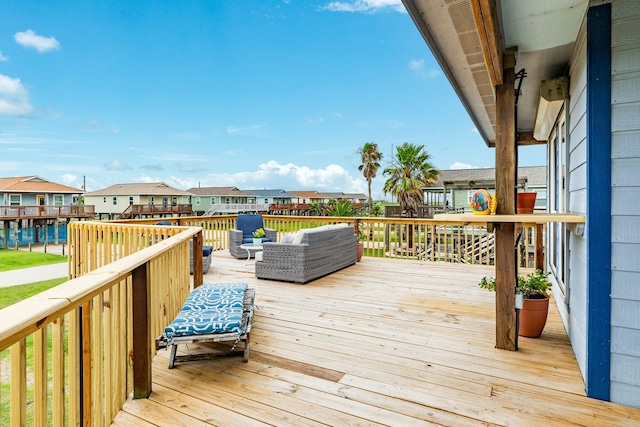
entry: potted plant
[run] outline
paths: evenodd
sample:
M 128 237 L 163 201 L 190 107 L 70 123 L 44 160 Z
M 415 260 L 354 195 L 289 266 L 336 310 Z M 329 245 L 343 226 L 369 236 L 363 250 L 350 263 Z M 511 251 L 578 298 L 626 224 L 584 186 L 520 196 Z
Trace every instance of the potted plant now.
M 522 293 L 524 300 L 522 309 L 520 311 L 520 320 L 518 334 L 525 337 L 539 337 L 546 323 L 548 313 L 549 299 L 549 292 L 552 286 L 548 278 L 549 273 L 544 273 L 538 269 L 534 272 L 524 276 L 518 276 L 518 287 Z M 479 287 L 492 291 L 496 290 L 495 278 L 491 278 L 483 277 L 479 283 Z
M 263 228 L 259 228 L 252 233 L 253 237 L 253 242 L 254 246 L 261 246 L 262 244 L 262 239 L 265 235 L 266 234 Z

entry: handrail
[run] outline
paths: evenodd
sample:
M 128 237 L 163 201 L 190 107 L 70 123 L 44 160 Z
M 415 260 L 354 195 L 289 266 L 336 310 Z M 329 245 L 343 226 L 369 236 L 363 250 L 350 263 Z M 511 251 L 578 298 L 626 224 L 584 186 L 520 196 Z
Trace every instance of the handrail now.
M 5 205 L 0 207 L 0 218 L 5 219 L 61 218 L 73 218 L 80 217 L 93 218 L 95 215 L 95 205 L 31 205 L 9 206 Z
M 346 223 L 354 226 L 354 230 L 360 229 L 360 239 L 364 245 L 364 255 L 378 257 L 489 265 L 493 264 L 494 250 L 491 227 L 487 223 L 486 216 L 477 215 L 466 221 L 454 220 L 455 215 L 442 219 L 373 217 L 339 217 L 317 216 L 263 215 L 265 226 L 277 230 L 279 241 L 283 234 L 297 231 L 302 228 L 316 227 L 327 224 Z M 175 224 L 202 227 L 204 244 L 213 246 L 215 250 L 225 250 L 229 248 L 228 230 L 235 228 L 235 215 L 217 215 L 210 217 L 190 217 L 170 218 Z M 522 228 L 522 238 L 517 248 L 520 267 L 537 268 L 544 268 L 544 225 L 524 224 Z M 158 219 L 137 221 L 138 224 L 151 223 Z
M 78 222 L 69 224 L 69 263 L 71 280 L 6 308 L 0 311 L 0 367 L 9 366 L 9 384 L 1 374 L 0 383 L 4 389 L 10 384 L 10 407 L 3 406 L 0 413 L 11 412 L 11 425 L 26 425 L 27 411 L 37 425 L 110 425 L 118 411 L 131 393 L 136 397 L 147 397 L 151 390 L 151 360 L 154 354 L 153 340 L 176 315 L 190 291 L 189 254 L 189 240 L 193 239 L 195 248 L 201 247 L 201 229 L 196 227 L 155 227 L 136 225 Z M 0 398 L 0 405 L 8 404 Z M 200 284 L 202 267 L 200 263 Z

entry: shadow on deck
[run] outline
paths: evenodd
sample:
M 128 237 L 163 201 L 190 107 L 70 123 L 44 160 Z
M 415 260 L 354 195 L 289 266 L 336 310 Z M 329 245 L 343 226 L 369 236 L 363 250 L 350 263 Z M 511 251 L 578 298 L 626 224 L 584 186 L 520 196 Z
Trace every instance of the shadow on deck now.
M 421 425 L 477 426 L 496 425 L 630 425 L 640 418 L 640 410 L 587 398 L 584 394 L 584 384 L 555 305 L 552 304 L 549 321 L 540 339 L 520 338 L 520 352 L 495 350 L 494 295 L 475 286 L 482 276 L 493 275 L 493 267 L 367 258 L 351 267 L 304 285 L 255 279 L 252 268 L 223 252 L 216 252 L 204 283 L 243 281 L 256 289 L 256 312 L 249 363 L 243 364 L 239 356 L 178 364 L 172 371 L 167 368 L 168 351 L 160 351 L 153 361 L 153 392 L 149 399 L 129 400 L 114 422 L 115 426 L 154 426 L 158 425 L 219 426 L 393 425 L 398 426 Z M 203 350 L 193 345 L 190 351 Z

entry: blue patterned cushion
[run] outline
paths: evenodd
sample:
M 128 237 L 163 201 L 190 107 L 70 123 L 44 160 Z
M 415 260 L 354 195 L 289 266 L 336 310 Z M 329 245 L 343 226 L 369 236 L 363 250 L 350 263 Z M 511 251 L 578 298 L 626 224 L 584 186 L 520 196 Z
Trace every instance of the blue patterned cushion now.
M 213 247 L 211 246 L 203 246 L 202 249 L 203 253 L 203 257 L 207 257 L 207 256 L 211 255 L 212 251 L 213 251 Z
M 246 283 L 230 283 L 226 284 L 204 284 L 195 289 L 189 296 L 175 320 L 165 328 L 165 335 L 169 340 L 173 337 L 237 332 L 241 332 L 244 296 L 247 287 Z

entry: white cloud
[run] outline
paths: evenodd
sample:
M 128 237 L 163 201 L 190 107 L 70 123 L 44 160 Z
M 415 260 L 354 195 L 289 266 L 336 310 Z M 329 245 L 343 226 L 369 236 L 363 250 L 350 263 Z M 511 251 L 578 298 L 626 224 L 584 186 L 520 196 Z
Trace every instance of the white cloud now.
M 23 115 L 28 114 L 33 111 L 33 108 L 29 101 L 28 92 L 19 79 L 0 74 L 0 115 Z
M 119 130 L 117 126 L 102 123 L 96 119 L 88 119 L 79 125 L 79 129 L 86 132 L 91 132 L 100 133 L 106 135 L 111 135 L 118 132 Z
M 149 182 L 162 181 L 177 188 L 186 189 L 199 186 L 234 186 L 243 189 L 272 188 L 270 189 L 281 188 L 287 190 L 295 190 L 316 189 L 321 191 L 366 192 L 366 183 L 362 177 L 352 177 L 349 172 L 339 165 L 332 164 L 320 169 L 313 169 L 306 166 L 299 166 L 291 163 L 283 164 L 272 160 L 259 165 L 258 170 L 233 173 L 212 173 L 204 177 L 182 178 L 173 176 L 168 179 L 145 177 Z
M 257 131 L 261 130 L 263 126 L 261 125 L 253 125 L 251 126 L 243 127 L 227 126 L 225 130 L 229 134 L 236 134 L 234 133 L 249 135 L 255 135 L 258 133 Z
M 454 163 L 450 165 L 449 169 L 475 169 L 478 167 L 476 166 L 475 166 L 459 162 L 454 162 Z
M 76 185 L 77 175 L 68 173 L 65 173 L 59 177 L 59 182 L 65 185 L 69 185 L 72 186 Z
M 437 77 L 440 75 L 440 71 L 436 69 L 426 70 L 425 67 L 425 63 L 423 59 L 418 60 L 411 60 L 409 63 L 408 68 L 413 71 L 414 75 L 421 78 L 430 78 L 432 79 Z
M 20 45 L 24 47 L 33 48 L 41 53 L 49 51 L 54 50 L 60 49 L 60 43 L 53 37 L 46 37 L 38 35 L 32 30 L 29 29 L 23 32 L 19 32 L 15 33 L 14 38 L 16 42 Z
M 319 9 L 326 10 L 337 12 L 349 12 L 374 13 L 386 10 L 391 10 L 403 13 L 407 12 L 400 0 L 358 0 L 349 2 L 341 1 L 334 1 L 327 4 Z
M 105 164 L 104 165 L 105 169 L 109 171 L 120 171 L 129 170 L 132 168 L 129 166 L 124 162 L 116 161 L 118 160 L 114 160 L 110 162 Z
M 0 62 L 7 61 L 9 58 L 3 55 L 1 51 L 0 52 Z
M 178 165 L 178 170 L 181 172 L 185 172 L 189 173 L 206 171 L 207 169 L 208 168 L 204 165 L 200 164 L 196 165 Z

